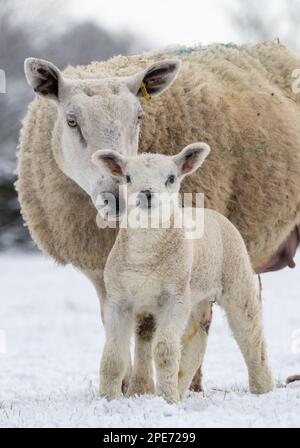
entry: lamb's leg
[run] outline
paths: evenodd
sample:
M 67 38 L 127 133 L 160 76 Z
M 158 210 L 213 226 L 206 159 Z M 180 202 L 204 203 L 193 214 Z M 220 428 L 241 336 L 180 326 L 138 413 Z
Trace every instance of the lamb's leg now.
M 255 394 L 261 394 L 269 392 L 273 389 L 273 382 L 272 373 L 268 365 L 265 339 L 263 334 L 262 307 L 259 289 L 255 287 L 253 276 L 245 274 L 242 280 L 243 284 L 236 285 L 234 290 L 228 291 L 225 290 L 221 300 L 221 304 L 225 309 L 231 329 L 244 357 L 248 369 L 249 377 L 250 391 Z
M 118 399 L 121 395 L 122 382 L 128 366 L 128 362 L 130 347 L 130 339 L 133 328 L 133 317 L 130 309 L 120 309 L 117 305 L 109 303 L 105 306 L 104 318 L 106 338 L 106 342 L 103 352 L 100 369 L 100 395 L 109 400 Z
M 152 314 L 138 315 L 136 321 L 135 348 L 134 365 L 129 387 L 127 392 L 127 396 L 149 394 L 154 394 L 155 390 L 153 378 L 152 357 L 153 336 L 155 331 L 155 320 Z
M 199 325 L 202 330 L 202 334 L 201 343 L 198 349 L 200 352 L 200 366 L 197 370 L 194 376 L 190 385 L 189 389 L 194 392 L 202 392 L 203 390 L 202 381 L 203 377 L 202 370 L 203 360 L 207 344 L 207 340 L 210 327 L 212 319 L 212 303 L 206 301 L 202 301 L 199 305 L 200 322 Z
M 131 380 L 132 371 L 132 367 L 131 354 L 129 349 L 127 356 L 126 366 L 127 364 L 127 366 L 124 377 L 122 381 L 122 393 L 125 395 L 127 395 L 129 387 Z
M 188 310 L 184 298 L 177 300 L 176 305 L 170 306 L 166 306 L 157 317 L 157 328 L 154 340 L 154 357 L 157 375 L 157 382 L 156 391 L 158 395 L 162 396 L 167 402 L 174 403 L 179 400 L 178 385 L 178 377 L 181 352 L 181 338 L 185 328 L 188 315 Z
M 101 318 L 103 323 L 104 308 L 107 302 L 107 295 L 104 280 L 103 270 L 82 270 L 83 274 L 91 281 L 94 286 L 99 300 L 101 313 Z M 123 379 L 122 386 L 122 391 L 124 394 L 127 392 L 130 380 L 132 368 L 131 357 L 130 350 L 127 355 L 128 357 L 127 364 L 127 368 Z
M 199 371 L 200 369 L 200 377 L 197 382 L 198 391 L 202 389 L 202 380 L 201 367 L 206 349 L 208 333 L 212 317 L 212 305 L 206 301 L 198 304 L 193 310 L 190 316 L 186 330 L 182 338 L 182 344 L 181 359 L 178 380 L 178 385 L 180 398 L 182 399 L 189 386 Z

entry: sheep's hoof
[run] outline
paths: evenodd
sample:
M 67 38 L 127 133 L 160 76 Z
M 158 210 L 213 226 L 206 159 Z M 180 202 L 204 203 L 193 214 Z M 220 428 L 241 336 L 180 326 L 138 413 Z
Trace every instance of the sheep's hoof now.
M 300 375 L 295 375 L 288 377 L 286 381 L 286 384 L 290 384 L 295 382 L 300 381 Z
M 189 388 L 190 391 L 199 393 L 202 392 L 203 392 L 202 381 L 202 374 L 201 367 L 200 367 L 195 374 Z
M 126 396 L 129 389 L 130 379 L 129 377 L 125 377 L 122 381 L 122 393 Z

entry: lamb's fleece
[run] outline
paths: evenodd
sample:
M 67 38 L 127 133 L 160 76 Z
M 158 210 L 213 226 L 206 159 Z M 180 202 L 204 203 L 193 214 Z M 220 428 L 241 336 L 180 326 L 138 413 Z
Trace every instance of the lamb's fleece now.
M 245 239 L 254 267 L 260 266 L 272 255 L 294 227 L 300 223 L 300 100 L 291 90 L 293 69 L 300 68 L 300 57 L 288 50 L 278 42 L 251 46 L 215 45 L 190 49 L 182 48 L 170 49 L 152 54 L 137 55 L 128 57 L 119 56 L 104 62 L 94 62 L 87 66 L 70 67 L 65 70 L 65 76 L 78 78 L 101 77 L 132 74 L 156 60 L 177 56 L 183 63 L 179 77 L 167 92 L 143 105 L 146 113 L 141 132 L 140 151 L 155 151 L 159 148 L 164 154 L 173 154 L 192 141 L 205 141 L 211 146 L 212 152 L 204 171 L 196 173 L 185 182 L 183 191 L 204 192 L 206 197 L 206 207 L 212 208 L 226 215 L 237 227 Z M 53 158 L 52 132 L 56 116 L 56 107 L 39 97 L 30 105 L 21 135 L 17 186 L 24 218 L 28 225 L 32 236 L 40 248 L 62 264 L 71 263 L 83 269 L 94 269 L 103 267 L 115 237 L 115 230 L 99 230 L 96 225 L 96 212 L 88 196 L 59 170 Z

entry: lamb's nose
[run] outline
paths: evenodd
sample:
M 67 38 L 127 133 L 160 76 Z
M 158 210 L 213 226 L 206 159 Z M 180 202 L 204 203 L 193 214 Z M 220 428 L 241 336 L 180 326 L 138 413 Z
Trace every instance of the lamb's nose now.
M 144 190 L 139 193 L 137 197 L 136 205 L 142 208 L 151 208 L 151 204 L 152 194 L 150 190 Z

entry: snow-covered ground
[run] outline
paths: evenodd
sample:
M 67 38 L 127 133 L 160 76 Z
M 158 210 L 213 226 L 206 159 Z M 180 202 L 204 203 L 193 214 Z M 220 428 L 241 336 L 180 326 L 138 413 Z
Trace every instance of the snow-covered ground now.
M 231 335 L 222 311 L 215 306 L 214 316 L 204 368 L 205 380 L 205 394 L 190 394 L 180 405 L 168 405 L 159 397 L 146 397 L 122 400 L 109 403 L 97 397 L 99 362 L 104 339 L 103 327 L 100 321 L 98 304 L 93 288 L 83 276 L 70 267 L 62 268 L 40 255 L 0 255 L 0 351 L 4 348 L 3 333 L 6 337 L 6 354 L 0 353 L 0 427 L 227 427 L 300 427 L 300 383 L 285 387 L 285 377 L 300 372 L 300 296 L 299 269 L 266 275 L 263 279 L 264 308 L 265 324 L 271 362 L 278 386 L 274 392 L 264 396 L 251 396 L 248 391 L 246 370 L 240 354 Z

